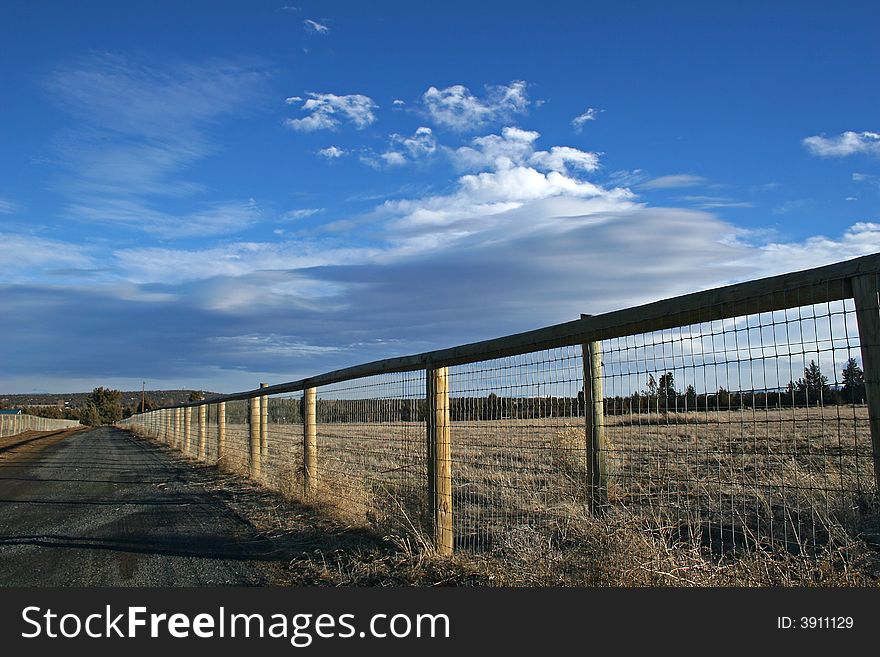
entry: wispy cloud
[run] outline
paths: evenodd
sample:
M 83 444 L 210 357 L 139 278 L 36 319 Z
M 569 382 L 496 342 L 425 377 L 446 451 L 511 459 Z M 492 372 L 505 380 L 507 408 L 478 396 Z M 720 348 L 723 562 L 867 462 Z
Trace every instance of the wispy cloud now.
M 94 260 L 88 253 L 85 247 L 47 238 L 5 232 L 0 234 L 0 282 L 6 283 L 31 281 L 63 269 L 68 269 L 67 275 L 79 278 L 79 271 L 92 270 L 95 266 Z
M 174 62 L 159 65 L 112 55 L 87 57 L 53 73 L 46 84 L 51 95 L 80 122 L 58 137 L 58 155 L 64 173 L 56 185 L 67 198 L 65 213 L 81 221 L 120 225 L 173 237 L 233 231 L 250 223 L 254 217 L 247 201 L 197 202 L 191 210 L 175 216 L 157 207 L 160 197 L 187 197 L 203 192 L 204 186 L 181 177 L 191 165 L 220 149 L 210 135 L 211 128 L 225 118 L 246 110 L 248 103 L 261 94 L 267 75 L 249 64 L 215 60 L 199 64 Z
M 489 123 L 504 121 L 517 114 L 525 113 L 529 105 L 526 82 L 522 81 L 513 81 L 509 85 L 487 86 L 485 95 L 481 98 L 475 95 L 464 85 L 454 85 L 441 89 L 431 86 L 423 95 L 422 100 L 431 118 L 439 125 L 458 131 L 473 131 Z
M 657 177 L 638 184 L 639 188 L 652 190 L 657 189 L 667 189 L 693 187 L 705 184 L 707 181 L 704 177 L 692 174 L 672 174 Z
M 305 31 L 311 34 L 325 35 L 325 34 L 329 33 L 330 29 L 329 27 L 323 24 L 317 22 L 311 19 L 305 19 L 303 22 Z
M 300 209 L 290 211 L 284 214 L 284 219 L 291 220 L 297 220 L 318 214 L 324 211 L 324 208 L 302 208 Z
M 858 172 L 852 174 L 852 180 L 856 182 L 865 183 L 876 187 L 880 190 L 880 176 L 872 174 L 869 174 Z
M 17 213 L 21 211 L 21 207 L 19 204 L 0 198 L 0 214 L 13 214 Z
M 867 131 L 863 132 L 846 131 L 836 136 L 828 137 L 823 135 L 807 137 L 802 142 L 805 148 L 812 154 L 822 157 L 843 157 L 860 153 L 871 154 L 880 156 L 880 133 Z
M 811 201 L 808 199 L 796 199 L 792 200 L 786 201 L 772 208 L 771 213 L 775 215 L 784 215 L 803 210 L 811 205 Z
M 581 114 L 575 117 L 571 122 L 576 131 L 580 132 L 588 121 L 592 121 L 596 120 L 600 111 L 603 111 L 595 108 L 589 107 Z
M 125 227 L 146 232 L 165 239 L 182 239 L 191 237 L 225 235 L 238 232 L 258 222 L 262 215 L 260 208 L 253 200 L 242 202 L 233 201 L 208 203 L 195 211 L 183 214 L 160 211 L 136 199 L 116 198 L 95 199 L 88 202 L 70 203 L 65 206 L 65 213 L 71 218 L 81 221 Z
M 730 208 L 749 208 L 754 206 L 751 202 L 739 201 L 731 197 L 721 196 L 695 195 L 686 195 L 678 197 L 679 201 L 692 204 L 703 209 Z
M 370 97 L 359 94 L 339 95 L 327 93 L 307 93 L 308 99 L 304 101 L 301 109 L 310 115 L 297 119 L 285 119 L 285 125 L 297 131 L 308 132 L 327 129 L 335 129 L 344 122 L 353 123 L 357 129 L 363 129 L 375 122 L 376 118 L 374 111 L 379 107 Z M 287 99 L 288 105 L 301 101 L 300 97 L 295 96 Z

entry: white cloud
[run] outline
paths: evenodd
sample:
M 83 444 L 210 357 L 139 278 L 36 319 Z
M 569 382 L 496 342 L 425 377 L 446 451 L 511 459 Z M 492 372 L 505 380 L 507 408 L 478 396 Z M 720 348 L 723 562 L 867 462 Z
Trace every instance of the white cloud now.
M 412 136 L 407 137 L 397 134 L 392 135 L 391 139 L 393 143 L 401 146 L 414 158 L 433 154 L 436 150 L 437 144 L 431 129 L 427 127 L 419 127 Z
M 401 99 L 395 99 L 392 101 L 392 105 L 395 106 L 399 107 L 405 105 L 405 101 Z
M 340 158 L 346 154 L 346 151 L 334 145 L 319 150 L 318 153 L 321 156 L 329 160 Z
M 388 149 L 382 153 L 376 154 L 371 150 L 367 149 L 359 158 L 363 163 L 374 168 L 402 166 L 408 163 L 429 157 L 435 153 L 438 147 L 433 132 L 430 128 L 422 126 L 416 129 L 413 135 L 409 136 L 401 135 L 397 133 L 390 135 Z
M 638 184 L 638 187 L 645 189 L 663 189 L 692 187 L 702 185 L 707 182 L 705 178 L 697 175 L 689 174 L 674 174 L 670 175 L 666 175 L 654 178 L 645 182 Z
M 395 151 L 388 151 L 379 155 L 379 157 L 387 166 L 401 166 L 407 163 L 407 159 L 402 153 Z
M 461 147 L 449 152 L 453 161 L 459 168 L 468 170 L 488 168 L 503 169 L 520 165 L 527 165 L 545 171 L 567 173 L 572 170 L 595 171 L 599 165 L 599 158 L 598 154 L 564 146 L 554 146 L 548 151 L 536 151 L 534 144 L 540 136 L 539 132 L 523 130 L 515 127 L 504 127 L 500 135 L 491 134 L 473 139 L 470 146 Z
M 304 28 L 308 33 L 323 35 L 329 33 L 329 27 L 325 25 L 319 23 L 311 19 L 306 19 L 302 22 L 304 23 Z
M 809 152 L 820 157 L 843 157 L 859 153 L 880 155 L 880 133 L 864 131 L 866 132 L 846 131 L 835 137 L 813 136 L 805 138 L 802 143 Z
M 309 132 L 319 130 L 336 128 L 344 121 L 348 121 L 354 124 L 356 128 L 362 129 L 373 123 L 376 119 L 374 111 L 378 107 L 370 97 L 360 94 L 340 95 L 332 94 L 308 93 L 308 99 L 303 103 L 302 110 L 311 113 L 302 119 L 286 119 L 284 124 L 298 131 Z
M 533 154 L 530 159 L 531 163 L 541 168 L 564 173 L 571 169 L 581 169 L 585 171 L 596 171 L 599 166 L 599 159 L 598 154 L 591 152 L 586 152 L 575 148 L 562 146 L 554 146 L 548 151 L 540 151 Z
M 571 123 L 574 128 L 579 132 L 582 130 L 586 122 L 595 120 L 601 110 L 591 107 L 586 109 L 586 111 L 574 118 Z
M 457 131 L 475 130 L 487 123 L 506 120 L 514 115 L 525 112 L 529 104 L 525 81 L 514 81 L 509 85 L 487 86 L 485 98 L 478 98 L 464 85 L 455 85 L 441 89 L 432 86 L 423 94 L 423 102 L 434 122 Z

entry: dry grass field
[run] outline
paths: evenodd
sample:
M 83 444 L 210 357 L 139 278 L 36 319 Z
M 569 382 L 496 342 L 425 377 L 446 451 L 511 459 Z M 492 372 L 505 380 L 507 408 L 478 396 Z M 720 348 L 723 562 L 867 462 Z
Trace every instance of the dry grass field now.
M 609 505 L 602 517 L 594 518 L 586 510 L 584 419 L 579 417 L 453 422 L 453 499 L 456 558 L 478 563 L 498 584 L 836 584 L 873 583 L 879 573 L 876 548 L 880 533 L 867 414 L 865 407 L 835 407 L 607 416 L 606 441 Z M 315 495 L 303 500 L 302 424 L 270 423 L 259 482 L 287 496 L 320 507 L 349 526 L 365 526 L 383 534 L 407 552 L 430 554 L 427 528 L 425 427 L 422 422 L 318 423 L 319 486 Z M 222 469 L 244 475 L 248 473 L 249 437 L 247 424 L 228 424 Z M 208 416 L 206 462 L 217 462 L 216 425 Z M 197 457 L 197 431 L 194 427 L 189 456 Z

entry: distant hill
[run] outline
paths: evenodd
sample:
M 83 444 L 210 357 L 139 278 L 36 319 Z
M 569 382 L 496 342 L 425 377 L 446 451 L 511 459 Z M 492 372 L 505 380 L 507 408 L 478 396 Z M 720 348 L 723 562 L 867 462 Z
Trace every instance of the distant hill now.
M 81 406 L 92 391 L 84 392 L 51 394 L 35 393 L 11 394 L 0 394 L 0 408 L 53 406 L 61 408 Z M 193 390 L 147 390 L 146 395 L 156 406 L 165 406 L 188 402 Z M 128 406 L 141 403 L 141 390 L 135 391 L 121 391 L 121 398 L 123 406 Z M 198 391 L 203 393 L 206 399 L 221 394 L 214 392 Z

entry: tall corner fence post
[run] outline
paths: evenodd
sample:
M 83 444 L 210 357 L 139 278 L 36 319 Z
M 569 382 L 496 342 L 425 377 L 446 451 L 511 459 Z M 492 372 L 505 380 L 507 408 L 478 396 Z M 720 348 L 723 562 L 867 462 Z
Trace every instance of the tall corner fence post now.
M 203 461 L 206 460 L 207 454 L 207 403 L 203 403 L 198 406 L 198 458 Z
M 218 462 L 224 458 L 226 449 L 226 402 L 219 402 L 217 410 L 217 420 L 218 424 L 217 433 L 217 454 Z
M 428 485 L 428 500 L 431 507 L 431 521 L 434 545 L 440 555 L 452 555 L 454 547 L 451 449 L 451 426 L 449 396 L 448 368 L 444 367 L 439 368 L 429 367 L 426 371 L 426 394 L 427 404 L 426 423 L 427 427 Z
M 303 493 L 305 499 L 312 499 L 317 492 L 318 474 L 317 449 L 317 391 L 315 387 L 304 389 L 303 400 Z
M 260 397 L 251 397 L 249 400 L 249 412 L 248 416 L 249 424 L 249 470 L 251 478 L 258 478 L 261 473 L 261 457 L 260 434 Z
M 602 370 L 602 350 L 600 341 L 594 341 L 582 345 L 585 413 L 585 451 L 588 505 L 590 513 L 598 515 L 606 510 L 608 503 L 608 487 L 606 461 L 605 427 Z
M 267 459 L 268 453 L 268 414 L 269 398 L 265 395 L 259 397 L 260 427 L 260 450 L 261 460 Z M 260 383 L 260 388 L 264 388 L 268 387 L 269 383 Z
M 865 393 L 868 410 L 873 457 L 875 488 L 875 492 L 880 494 L 880 286 L 877 274 L 866 274 L 851 279 L 857 322 L 865 385 Z

